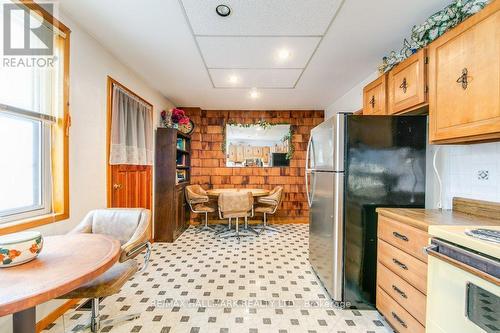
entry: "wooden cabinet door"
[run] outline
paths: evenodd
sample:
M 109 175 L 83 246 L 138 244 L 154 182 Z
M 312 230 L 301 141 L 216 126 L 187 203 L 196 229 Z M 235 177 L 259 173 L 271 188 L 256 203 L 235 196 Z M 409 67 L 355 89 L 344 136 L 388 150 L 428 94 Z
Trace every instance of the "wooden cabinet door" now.
M 425 49 L 422 49 L 399 64 L 388 73 L 388 114 L 395 114 L 407 110 L 411 110 L 424 105 L 427 101 L 426 94 L 426 63 Z
M 455 143 L 499 139 L 500 137 L 500 1 L 494 1 L 484 9 L 445 34 L 429 45 L 429 101 L 430 123 L 430 140 L 434 143 Z
M 243 162 L 244 160 L 244 147 L 241 145 L 237 145 L 236 148 L 236 162 Z
M 175 198 L 174 196 L 175 203 L 174 207 L 175 211 L 174 226 L 173 230 L 174 238 L 175 239 L 182 233 L 185 228 L 186 224 L 185 211 L 185 207 L 184 186 L 181 187 L 177 187 L 175 191 Z
M 366 86 L 363 90 L 363 115 L 384 115 L 387 113 L 386 100 L 386 79 L 387 75 L 384 74 Z

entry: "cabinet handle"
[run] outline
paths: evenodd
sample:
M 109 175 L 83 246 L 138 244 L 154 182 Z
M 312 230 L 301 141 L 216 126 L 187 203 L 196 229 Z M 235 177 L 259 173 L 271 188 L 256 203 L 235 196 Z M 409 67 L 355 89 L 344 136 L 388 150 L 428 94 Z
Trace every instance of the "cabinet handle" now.
M 370 103 L 373 109 L 375 105 L 375 96 L 372 96 L 369 102 L 369 105 Z
M 404 264 L 398 260 L 394 258 L 392 260 L 394 264 L 398 265 L 400 267 L 405 270 L 408 270 L 408 267 Z
M 409 240 L 408 237 L 399 233 L 394 231 L 393 234 L 393 236 L 400 239 L 404 241 L 408 241 Z
M 463 89 L 466 90 L 468 85 L 468 70 L 467 68 L 463 68 L 462 73 L 458 79 L 456 81 L 457 83 L 461 83 Z
M 400 86 L 398 87 L 404 90 L 402 91 L 405 93 L 406 93 L 408 85 L 407 82 L 406 78 L 403 78 L 403 80 Z
M 399 324 L 405 328 L 409 327 L 407 325 L 396 313 L 392 312 L 391 313 L 392 315 L 395 320 L 398 321 Z
M 394 285 L 392 285 L 393 290 L 403 297 L 403 298 L 407 299 L 407 296 L 405 292 L 404 292 Z

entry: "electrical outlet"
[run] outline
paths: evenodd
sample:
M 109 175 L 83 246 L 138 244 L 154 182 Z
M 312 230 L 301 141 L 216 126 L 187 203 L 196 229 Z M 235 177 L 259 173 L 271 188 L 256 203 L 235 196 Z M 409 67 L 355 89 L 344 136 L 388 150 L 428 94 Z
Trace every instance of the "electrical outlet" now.
M 477 179 L 481 181 L 484 181 L 489 180 L 489 171 L 487 170 L 478 170 L 477 173 Z

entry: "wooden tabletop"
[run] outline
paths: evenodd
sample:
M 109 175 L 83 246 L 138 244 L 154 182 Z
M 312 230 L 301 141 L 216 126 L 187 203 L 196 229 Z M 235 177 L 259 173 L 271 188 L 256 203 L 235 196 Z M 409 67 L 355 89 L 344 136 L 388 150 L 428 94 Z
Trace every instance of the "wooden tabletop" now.
M 0 316 L 6 315 L 33 307 L 39 304 L 55 298 L 75 289 L 85 283 L 92 280 L 106 271 L 118 260 L 120 253 L 120 242 L 104 235 L 94 234 L 74 234 L 70 235 L 52 236 L 44 237 L 44 246 L 38 257 L 30 262 L 16 266 L 5 268 L 0 268 Z
M 243 188 L 239 189 L 235 188 L 236 189 L 215 189 L 207 190 L 207 192 L 208 196 L 217 197 L 222 193 L 225 192 L 241 192 L 245 193 L 247 192 L 251 192 L 254 197 L 257 197 L 264 196 L 268 195 L 270 191 L 269 190 L 261 189 L 255 189 Z
M 433 225 L 438 225 L 475 226 L 479 225 L 490 226 L 500 225 L 500 220 L 497 220 L 450 210 L 425 209 L 407 208 L 378 208 L 377 212 L 381 215 L 400 221 L 427 232 L 429 227 Z

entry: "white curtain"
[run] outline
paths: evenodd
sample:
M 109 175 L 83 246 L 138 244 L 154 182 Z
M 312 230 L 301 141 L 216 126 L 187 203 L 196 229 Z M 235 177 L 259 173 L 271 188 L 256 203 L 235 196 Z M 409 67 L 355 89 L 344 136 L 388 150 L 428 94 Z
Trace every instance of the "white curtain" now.
M 153 132 L 152 121 L 152 107 L 135 96 L 126 91 L 118 85 L 113 85 L 111 130 L 110 163 L 112 165 L 122 164 L 133 165 L 152 165 L 153 155 L 153 149 L 152 136 Z

